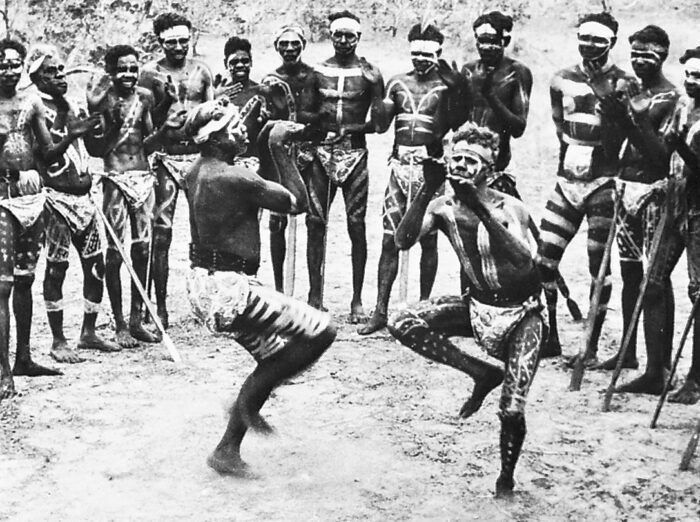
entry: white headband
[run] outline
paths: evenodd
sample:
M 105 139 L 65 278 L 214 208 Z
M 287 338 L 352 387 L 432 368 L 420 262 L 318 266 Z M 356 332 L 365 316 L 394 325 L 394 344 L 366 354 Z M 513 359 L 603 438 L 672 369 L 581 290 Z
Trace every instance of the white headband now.
M 43 54 L 30 63 L 27 70 L 29 75 L 34 74 L 41 66 L 46 58 L 47 58 L 52 55 L 47 54 Z
M 474 30 L 475 36 L 489 35 L 493 35 L 498 36 L 499 32 L 494 26 L 487 22 L 477 26 Z M 508 36 L 511 32 L 504 29 L 502 29 L 501 34 L 503 36 Z
M 578 29 L 578 35 L 584 34 L 599 37 L 605 38 L 611 40 L 616 36 L 613 30 L 607 26 L 601 23 L 594 21 L 588 21 L 581 24 Z
M 437 54 L 437 52 L 441 50 L 442 46 L 439 42 L 431 40 L 412 40 L 409 44 L 411 54 L 412 53 L 424 53 Z
M 162 40 L 166 40 L 175 38 L 186 37 L 190 37 L 190 32 L 189 28 L 185 25 L 179 25 L 170 27 L 162 31 L 159 36 Z
M 360 23 L 356 20 L 352 18 L 346 17 L 342 17 L 332 21 L 330 25 L 330 32 L 334 33 L 338 31 L 349 31 L 357 34 L 361 33 L 361 28 Z
M 27 55 L 27 60 L 29 63 L 27 69 L 28 74 L 33 74 L 41 67 L 45 59 L 49 57 L 58 57 L 58 50 L 53 46 L 43 44 L 39 44 L 30 50 Z
M 692 72 L 700 72 L 700 58 L 692 57 L 694 58 L 690 58 L 685 62 L 684 67 L 685 71 Z

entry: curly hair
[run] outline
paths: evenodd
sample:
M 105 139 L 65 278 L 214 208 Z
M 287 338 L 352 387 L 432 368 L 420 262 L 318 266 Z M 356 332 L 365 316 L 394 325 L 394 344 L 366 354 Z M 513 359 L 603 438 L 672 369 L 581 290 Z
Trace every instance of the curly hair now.
M 616 36 L 617 34 L 619 25 L 616 19 L 612 15 L 610 12 L 605 11 L 603 12 L 593 13 L 589 13 L 584 15 L 579 18 L 578 22 L 577 27 L 587 22 L 596 22 L 601 24 L 611 29 Z
M 485 24 L 491 25 L 501 37 L 504 32 L 511 32 L 513 25 L 513 18 L 499 11 L 495 10 L 490 12 L 483 14 L 476 18 L 472 26 L 474 30 L 478 27 Z
M 669 49 L 670 43 L 669 36 L 665 30 L 656 25 L 648 25 L 634 33 L 628 38 L 629 43 L 635 42 L 656 44 Z
M 116 73 L 117 63 L 120 57 L 134 55 L 138 61 L 139 56 L 138 51 L 130 45 L 116 45 L 115 46 L 108 48 L 104 57 L 104 69 L 110 75 Z
M 468 121 L 457 130 L 453 135 L 451 141 L 451 145 L 453 146 L 457 143 L 463 141 L 476 144 L 492 150 L 494 155 L 497 153 L 499 145 L 499 136 L 488 128 L 479 126 L 472 122 Z
M 429 40 L 434 41 L 440 44 L 444 43 L 444 35 L 435 25 L 429 24 L 423 31 L 422 24 L 415 24 L 410 30 L 407 38 L 409 42 L 416 40 Z
M 698 47 L 686 50 L 679 60 L 681 64 L 685 64 L 689 59 L 694 58 L 700 58 L 700 46 L 698 46 Z
M 0 53 L 4 58 L 4 54 L 7 49 L 14 49 L 20 56 L 24 60 L 27 54 L 27 50 L 25 46 L 20 42 L 9 38 L 4 39 L 0 40 Z
M 193 28 L 191 22 L 185 17 L 178 13 L 170 12 L 159 14 L 153 21 L 153 31 L 156 36 L 160 36 L 161 33 L 167 29 L 177 26 L 185 26 L 189 29 Z
M 232 36 L 226 41 L 224 49 L 224 56 L 225 60 L 229 56 L 237 51 L 241 50 L 246 52 L 252 57 L 251 48 L 251 44 L 249 40 L 236 36 Z

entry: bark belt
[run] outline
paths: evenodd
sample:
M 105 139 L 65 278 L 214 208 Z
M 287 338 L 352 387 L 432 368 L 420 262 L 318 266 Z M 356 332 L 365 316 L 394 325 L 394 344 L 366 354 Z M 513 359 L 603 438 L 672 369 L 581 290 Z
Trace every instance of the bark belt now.
M 189 257 L 193 267 L 200 267 L 212 271 L 231 271 L 240 272 L 249 275 L 256 275 L 260 264 L 252 262 L 232 253 L 219 251 L 215 249 L 210 249 L 202 248 L 193 243 L 190 243 Z

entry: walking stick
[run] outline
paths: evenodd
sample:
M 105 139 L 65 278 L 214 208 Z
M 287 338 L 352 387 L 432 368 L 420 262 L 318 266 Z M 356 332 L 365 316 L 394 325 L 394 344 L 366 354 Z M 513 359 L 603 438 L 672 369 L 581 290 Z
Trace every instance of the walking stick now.
M 681 355 L 692 324 L 694 320 L 697 311 L 698 303 L 700 303 L 700 299 L 695 299 L 694 303 L 687 321 L 680 341 L 678 350 L 674 359 L 670 374 L 665 382 L 663 390 L 656 407 L 650 426 L 653 430 L 656 427 L 657 421 L 664 404 L 669 391 L 678 366 Z
M 649 260 L 647 269 L 643 279 L 640 285 L 638 296 L 634 307 L 629 326 L 624 336 L 622 344 L 618 353 L 618 359 L 609 385 L 606 391 L 602 407 L 603 412 L 609 411 L 610 405 L 616 382 L 622 370 L 623 362 L 629 347 L 633 331 L 637 326 L 643 303 L 643 299 L 649 282 L 651 269 L 657 255 L 661 242 L 668 214 L 667 206 L 665 205 L 655 231 L 648 258 Z
M 595 280 L 593 284 L 593 294 L 590 301 L 587 324 L 586 322 L 585 342 L 581 350 L 573 370 L 570 385 L 570 390 L 579 392 L 585 368 L 584 364 L 591 351 L 591 342 L 600 304 L 600 300 L 610 259 L 612 247 L 615 237 L 617 217 L 619 213 L 625 189 L 624 185 L 617 193 L 614 205 L 614 210 L 613 219 L 609 229 L 602 260 Z
M 700 420 L 698 420 L 690 439 L 684 452 L 681 461 L 679 468 L 682 471 L 687 471 L 689 468 L 690 462 L 694 454 L 698 444 L 700 437 Z
M 297 221 L 296 215 L 288 215 L 287 250 L 285 260 L 285 267 L 284 290 L 287 295 L 292 296 L 294 295 L 295 287 L 296 265 L 296 251 Z
M 402 303 L 406 303 L 408 298 L 409 260 L 410 262 L 410 249 L 400 251 L 399 256 L 400 269 L 399 282 L 399 298 Z M 412 185 L 413 177 L 414 159 L 412 153 L 409 157 L 409 173 L 406 210 L 410 206 L 412 197 Z
M 122 245 L 114 230 L 107 219 L 99 205 L 94 206 L 106 230 L 112 239 L 130 275 L 132 280 L 142 299 L 144 304 L 151 315 L 153 321 L 162 336 L 162 341 L 166 348 L 171 358 L 176 364 L 180 365 L 183 361 L 172 340 L 165 330 L 161 321 L 143 286 L 130 262 Z

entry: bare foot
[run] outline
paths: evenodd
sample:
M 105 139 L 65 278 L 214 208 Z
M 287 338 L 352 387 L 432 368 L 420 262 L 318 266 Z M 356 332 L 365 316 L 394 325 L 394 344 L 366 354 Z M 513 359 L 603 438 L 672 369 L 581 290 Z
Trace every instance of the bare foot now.
M 219 450 L 215 450 L 207 459 L 207 463 L 209 466 L 220 474 L 236 476 L 242 478 L 252 478 L 253 476 L 249 470 L 249 466 L 241 459 L 239 455 L 231 455 Z
M 505 477 L 500 474 L 496 482 L 496 489 L 495 496 L 498 498 L 509 498 L 513 496 L 514 481 L 512 477 Z
M 16 360 L 13 369 L 13 374 L 16 376 L 26 376 L 30 377 L 41 376 L 53 376 L 64 375 L 61 371 L 42 366 L 29 359 L 22 361 Z
M 125 328 L 121 329 L 118 329 L 116 333 L 116 340 L 119 346 L 123 348 L 135 348 L 139 346 L 139 342 L 135 338 L 131 336 L 130 332 Z
M 491 375 L 479 380 L 475 384 L 472 394 L 462 407 L 459 414 L 462 418 L 467 419 L 479 410 L 485 398 L 492 390 L 500 385 L 504 377 L 504 373 L 499 370 L 493 372 Z
M 700 386 L 697 381 L 689 377 L 683 384 L 678 391 L 670 395 L 668 399 L 668 402 L 692 405 L 697 403 L 700 399 Z
M 56 361 L 60 363 L 67 363 L 72 364 L 84 362 L 84 359 L 78 355 L 75 351 L 71 349 L 65 339 L 54 339 L 54 340 L 50 349 L 50 356 Z
M 660 395 L 663 391 L 668 373 L 669 372 L 665 371 L 659 374 L 653 375 L 645 373 L 626 384 L 620 386 L 615 389 L 615 393 L 641 393 L 655 395 Z
M 308 304 L 314 308 L 325 312 L 328 311 L 323 305 L 322 300 L 319 296 L 312 296 L 310 293 L 308 300 Z
M 585 358 L 584 363 L 584 369 L 590 369 L 594 368 L 600 364 L 599 360 L 595 354 L 592 354 Z M 565 365 L 567 368 L 571 369 L 575 368 L 580 357 L 580 353 L 570 357 L 566 360 Z
M 13 378 L 11 374 L 9 375 L 3 375 L 0 379 L 0 401 L 16 396 L 18 394 L 15 390 Z
M 134 338 L 140 341 L 148 343 L 156 343 L 161 341 L 161 337 L 151 332 L 145 328 L 141 322 L 130 323 L 129 331 L 130 335 Z
M 117 344 L 103 339 L 95 333 L 86 333 L 81 336 L 77 345 L 78 349 L 89 349 L 107 352 L 116 352 L 121 351 L 122 347 Z
M 597 370 L 610 371 L 615 370 L 617 364 L 619 353 L 605 361 L 598 364 L 592 367 L 592 369 Z M 621 367 L 627 369 L 637 369 L 639 366 L 638 360 L 633 356 L 626 355 Z
M 368 322 L 362 327 L 357 330 L 357 333 L 361 335 L 368 335 L 373 333 L 387 326 L 387 317 L 386 313 L 380 313 L 375 311 Z
M 349 322 L 352 324 L 358 324 L 364 322 L 367 318 L 364 311 L 361 301 L 353 301 L 351 304 L 351 310 L 349 318 Z

